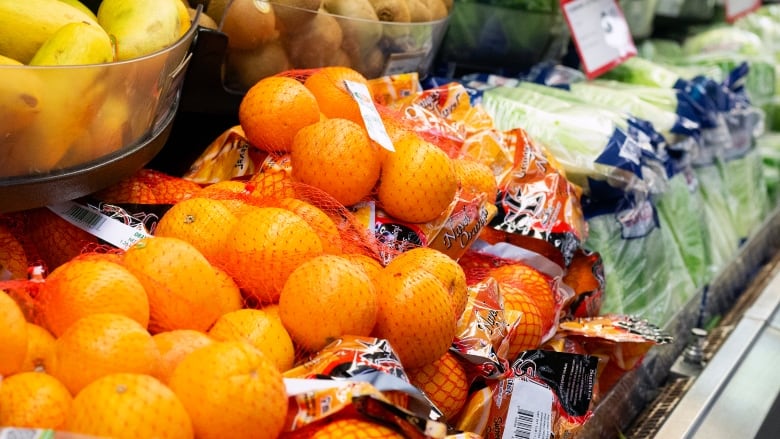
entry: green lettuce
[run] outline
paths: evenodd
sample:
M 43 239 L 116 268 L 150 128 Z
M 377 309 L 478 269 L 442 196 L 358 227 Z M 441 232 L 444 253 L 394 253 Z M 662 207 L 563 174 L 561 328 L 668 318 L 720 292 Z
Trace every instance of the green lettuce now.
M 660 325 L 665 325 L 695 292 L 696 288 L 684 263 L 678 247 L 670 230 L 662 225 L 654 227 L 647 235 L 627 239 L 623 237 L 621 222 L 617 220 L 617 214 L 605 214 L 588 219 L 589 234 L 586 241 L 583 245 L 586 249 L 599 252 L 602 257 L 606 281 L 604 297 L 601 312 L 637 315 Z
M 656 201 L 661 227 L 669 230 L 679 250 L 686 268 L 695 287 L 700 288 L 707 284 L 711 279 L 710 260 L 704 227 L 705 222 L 703 200 L 698 190 L 696 178 L 693 172 L 679 172 L 670 179 L 666 191 L 659 196 Z

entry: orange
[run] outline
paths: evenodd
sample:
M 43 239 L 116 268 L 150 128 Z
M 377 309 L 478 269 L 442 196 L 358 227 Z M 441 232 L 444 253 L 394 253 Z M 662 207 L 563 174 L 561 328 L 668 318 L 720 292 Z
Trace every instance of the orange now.
M 151 169 L 142 169 L 137 172 L 137 178 L 141 179 L 155 193 L 156 202 L 162 204 L 173 204 L 197 195 L 201 191 L 201 186 L 193 182 L 180 177 L 169 175 L 162 172 Z
M 290 151 L 294 137 L 299 130 L 306 126 L 319 121 L 319 107 L 314 95 L 297 80 L 289 77 L 272 76 L 262 79 L 251 87 L 243 97 L 239 107 L 238 115 L 240 124 L 244 131 L 246 138 L 253 146 L 269 152 Z
M 377 316 L 377 292 L 371 280 L 361 265 L 336 255 L 322 255 L 305 262 L 293 271 L 285 284 L 280 297 L 279 306 L 280 317 L 296 344 L 309 351 L 317 351 L 332 341 L 345 335 L 368 336 L 374 326 Z
M 239 220 L 221 200 L 205 198 L 199 196 L 178 202 L 167 211 L 160 219 L 154 231 L 155 236 L 164 236 L 178 238 L 191 244 L 196 248 L 210 261 L 214 261 L 216 256 L 222 251 L 229 231 Z
M 131 373 L 117 373 L 102 377 L 91 383 L 75 396 L 64 430 L 75 433 L 120 439 L 153 438 L 178 439 L 190 439 L 194 438 L 192 423 L 184 407 L 173 392 L 158 380 L 148 375 Z
M 405 368 L 412 369 L 421 367 L 436 360 L 448 350 L 456 332 L 456 322 L 453 317 L 451 296 L 439 279 L 427 271 L 414 268 L 397 267 L 392 260 L 383 271 L 377 283 L 379 309 L 373 335 L 387 340 L 399 357 Z
M 333 118 L 310 125 L 300 130 L 293 141 L 290 155 L 293 179 L 320 189 L 328 193 L 340 203 L 347 206 L 357 203 L 370 194 L 380 177 L 381 157 L 378 146 L 371 142 L 364 128 L 355 122 L 341 118 Z
M 48 270 L 51 271 L 80 254 L 86 246 L 98 243 L 98 238 L 72 224 L 55 214 L 47 208 L 37 208 L 26 211 L 27 222 L 25 229 L 26 236 L 41 256 Z
M 253 175 L 247 185 L 251 192 L 252 196 L 256 197 L 259 205 L 267 205 L 267 199 L 297 198 L 297 188 L 290 176 L 289 172 L 276 170 L 264 170 Z
M 466 402 L 469 388 L 469 383 L 465 369 L 454 354 L 448 351 L 443 356 L 431 363 L 418 368 L 407 371 L 408 378 L 412 384 L 421 389 L 442 413 L 447 421 L 454 419 Z
M 214 343 L 197 350 L 186 356 L 175 369 L 168 385 L 183 403 L 193 422 L 195 434 L 200 439 L 223 438 L 256 438 L 260 433 L 264 437 L 274 438 L 278 436 L 284 426 L 288 407 L 288 400 L 281 373 L 266 356 L 246 342 L 229 341 Z
M 509 361 L 513 362 L 519 353 L 526 350 L 538 348 L 542 341 L 545 329 L 543 319 L 539 308 L 532 298 L 521 289 L 506 283 L 499 283 L 499 289 L 504 303 L 505 319 L 509 326 L 509 331 L 505 340 L 509 347 L 507 355 Z
M 169 237 L 155 237 L 141 240 L 127 250 L 124 256 L 124 264 L 143 284 L 149 297 L 150 311 L 149 329 L 154 333 L 174 329 L 192 329 L 206 331 L 221 314 L 241 308 L 243 304 L 238 286 L 219 273 L 217 269 L 191 244 L 177 238 Z
M 42 327 L 28 322 L 27 327 L 28 340 L 27 351 L 21 370 L 22 371 L 50 372 L 53 366 L 55 355 L 55 339 L 52 334 Z
M 417 267 L 429 272 L 442 282 L 452 298 L 453 307 L 453 311 L 456 321 L 464 311 L 468 300 L 468 293 L 465 273 L 460 265 L 453 259 L 440 251 L 427 247 L 416 247 L 400 254 L 394 259 L 396 267 L 404 264 L 411 269 Z
M 238 216 L 245 206 L 252 201 L 248 187 L 246 182 L 234 180 L 225 180 L 205 186 L 198 194 L 199 197 L 214 199 L 221 201 L 233 214 Z
M 428 222 L 440 216 L 452 203 L 458 189 L 458 178 L 452 161 L 443 150 L 414 134 L 403 137 L 394 143 L 395 152 L 385 153 L 377 193 L 381 206 L 388 214 L 400 220 L 415 223 Z
M 124 315 L 134 320 L 145 328 L 149 322 L 150 307 L 148 297 L 143 285 L 128 269 L 117 263 L 98 258 L 75 258 L 56 268 L 41 285 L 36 301 L 46 327 L 56 336 L 62 335 L 69 326 L 82 317 L 97 313 L 114 313 Z
M 455 426 L 458 430 L 482 434 L 486 429 L 491 418 L 492 408 L 492 387 L 485 386 L 480 389 L 470 393 L 464 406 L 458 416 Z
M 75 395 L 88 384 L 100 377 L 119 372 L 126 372 L 152 374 L 156 372 L 159 365 L 160 357 L 159 351 L 150 334 L 134 320 L 119 314 L 102 313 L 89 315 L 72 324 L 55 342 L 56 355 L 52 374 L 56 377 Z
M 200 331 L 184 329 L 161 332 L 156 334 L 152 337 L 156 344 L 160 353 L 160 365 L 157 376 L 162 382 L 167 384 L 175 368 L 182 359 L 191 352 L 214 342 L 212 338 Z
M 72 396 L 63 384 L 53 377 L 47 374 L 38 372 L 24 372 L 3 379 L 0 383 L 0 427 L 9 426 L 24 428 L 57 429 L 61 428 L 66 419 L 72 403 Z
M 272 303 L 277 301 L 285 282 L 292 271 L 305 261 L 323 253 L 323 246 L 321 240 L 305 220 L 288 210 L 274 207 L 257 207 L 250 210 L 241 217 L 237 225 L 231 229 L 225 248 L 223 268 L 236 280 L 246 295 L 265 303 Z
M 219 318 L 208 332 L 213 339 L 221 341 L 246 341 L 263 353 L 277 368 L 281 373 L 292 367 L 295 356 L 295 351 L 292 340 L 282 323 L 275 305 L 270 305 L 263 309 L 243 309 L 226 313 Z
M 378 260 L 364 254 L 358 253 L 353 253 L 349 254 L 342 254 L 343 257 L 362 266 L 374 284 L 379 277 L 384 267 L 382 265 Z
M 15 301 L 4 291 L 0 291 L 0 333 L 0 372 L 0 378 L 17 372 L 21 370 L 26 355 L 28 343 L 27 323 L 21 309 Z
M 279 201 L 279 206 L 291 211 L 301 217 L 311 226 L 321 239 L 323 246 L 323 251 L 328 254 L 340 254 L 342 251 L 342 245 L 341 238 L 338 227 L 334 221 L 321 209 L 305 201 L 295 198 L 284 198 Z
M 557 309 L 555 292 L 553 290 L 550 282 L 546 276 L 536 269 L 528 265 L 521 263 L 513 263 L 494 268 L 489 271 L 489 275 L 499 282 L 509 284 L 521 290 L 530 297 L 533 303 L 537 305 L 540 316 L 543 322 L 543 332 L 546 334 L 556 323 Z
M 406 437 L 399 431 L 391 427 L 381 423 L 372 421 L 358 415 L 334 415 L 319 422 L 309 425 L 302 429 L 283 434 L 279 439 L 301 439 L 305 438 L 312 439 L 402 439 Z
M 464 192 L 464 195 L 470 198 L 484 194 L 486 202 L 494 203 L 497 195 L 497 180 L 491 168 L 485 164 L 473 160 L 463 159 L 454 159 L 453 162 L 457 177 Z
M 107 203 L 122 204 L 173 204 L 184 199 L 192 197 L 200 191 L 200 186 L 193 182 L 179 177 L 175 177 L 152 169 L 141 169 L 134 174 L 96 193 L 94 197 Z
M 347 80 L 364 84 L 370 90 L 367 79 L 357 71 L 348 67 L 338 66 L 329 66 L 316 70 L 304 81 L 304 86 L 314 94 L 320 110 L 327 118 L 342 118 L 350 120 L 364 127 L 364 124 L 359 106 L 346 87 L 345 82 Z
M 21 279 L 25 279 L 27 276 L 28 260 L 24 248 L 17 238 L 13 234 L 10 229 L 0 224 L 0 280 Z

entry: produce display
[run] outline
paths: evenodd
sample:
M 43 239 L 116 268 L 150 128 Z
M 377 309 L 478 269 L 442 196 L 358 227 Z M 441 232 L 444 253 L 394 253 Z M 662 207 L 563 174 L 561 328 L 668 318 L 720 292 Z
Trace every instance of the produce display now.
M 179 70 L 196 31 L 206 29 L 226 35 L 223 84 L 242 95 L 231 126 L 196 146 L 200 153 L 180 176 L 147 166 L 105 188 L 79 198 L 0 215 L 0 437 L 127 438 L 408 438 L 577 437 L 609 392 L 656 346 L 674 341 L 665 329 L 683 307 L 729 265 L 778 200 L 780 146 L 768 117 L 776 99 L 774 46 L 764 44 L 780 26 L 780 10 L 768 5 L 732 25 L 719 25 L 678 42 L 647 39 L 638 54 L 594 80 L 559 62 L 536 63 L 523 74 L 500 76 L 493 67 L 456 77 L 425 75 L 451 19 L 461 24 L 447 39 L 470 37 L 462 11 L 473 7 L 557 15 L 557 1 L 212 1 L 195 9 L 182 0 L 81 3 L 75 0 L 35 0 L 18 9 L 0 0 L 0 17 L 14 24 L 0 31 L 0 52 L 21 77 L 0 87 L 19 87 L 25 77 L 89 101 L 55 119 L 48 111 L 50 92 L 30 101 L 15 88 L 7 95 L 39 109 L 0 104 L 1 146 L 9 146 L 0 177 L 44 171 L 19 158 L 18 132 L 60 139 L 64 150 L 43 143 L 52 167 L 83 163 L 74 146 L 86 141 L 121 149 L 147 131 L 131 131 L 142 99 L 149 108 L 146 130 L 176 101 L 177 83 L 167 75 Z M 95 85 L 105 65 L 126 68 L 122 86 Z M 95 113 L 119 125 L 99 127 L 116 141 L 96 140 Z M 63 88 L 62 68 L 75 70 L 81 79 Z M 57 128 L 75 113 L 82 125 Z M 26 149 L 38 167 L 44 154 Z

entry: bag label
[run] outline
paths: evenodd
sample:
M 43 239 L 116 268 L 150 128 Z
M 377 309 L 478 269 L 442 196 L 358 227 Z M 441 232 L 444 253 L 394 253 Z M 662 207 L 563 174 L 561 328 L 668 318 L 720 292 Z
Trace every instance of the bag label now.
M 73 225 L 123 250 L 127 250 L 138 241 L 151 236 L 142 228 L 135 228 L 114 219 L 94 208 L 71 201 L 47 206 L 48 209 Z
M 501 439 L 549 439 L 551 435 L 553 394 L 550 388 L 525 377 L 511 379 L 513 390 L 510 398 L 505 427 Z
M 390 151 L 395 151 L 391 140 L 382 121 L 379 113 L 370 96 L 371 96 L 367 86 L 362 83 L 346 80 L 344 84 L 358 105 L 362 117 L 367 131 L 370 138 L 384 148 Z

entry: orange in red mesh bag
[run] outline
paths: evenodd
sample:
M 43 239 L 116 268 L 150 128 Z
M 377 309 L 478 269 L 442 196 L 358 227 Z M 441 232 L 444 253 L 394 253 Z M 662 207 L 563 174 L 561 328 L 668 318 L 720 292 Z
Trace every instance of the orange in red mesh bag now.
M 28 257 L 23 245 L 11 228 L 0 222 L 0 281 L 4 280 L 19 279 L 26 279 L 28 267 Z
M 470 282 L 478 282 L 488 278 L 496 280 L 502 293 L 505 310 L 511 314 L 507 318 L 514 322 L 518 322 L 511 316 L 522 316 L 508 339 L 510 360 L 520 351 L 537 347 L 555 333 L 561 312 L 573 297 L 573 293 L 569 287 L 561 282 L 564 272 L 560 265 L 535 252 L 507 243 L 488 244 L 479 240 L 461 261 Z
M 369 337 L 344 336 L 331 343 L 296 367 L 284 373 L 285 378 L 302 378 L 307 380 L 292 380 L 301 391 L 288 390 L 296 402 L 290 413 L 287 430 L 295 430 L 327 418 L 349 407 L 367 416 L 377 418 L 414 437 L 424 437 L 426 424 L 433 428 L 430 433 L 432 437 L 442 437 L 447 428 L 440 421 L 441 413 L 426 396 L 411 384 L 403 366 L 387 340 Z M 316 392 L 317 388 L 324 389 L 341 388 L 336 398 L 329 392 Z M 319 404 L 320 398 L 333 398 L 329 404 Z

